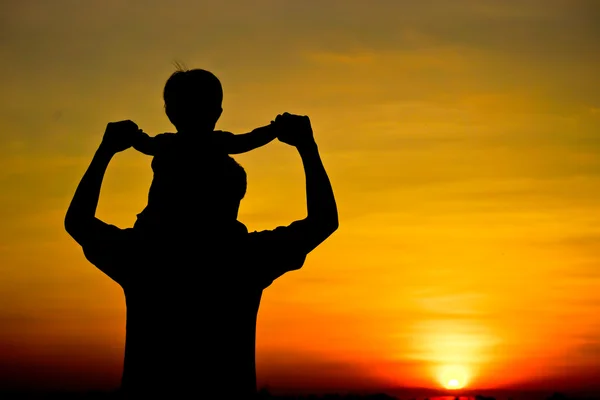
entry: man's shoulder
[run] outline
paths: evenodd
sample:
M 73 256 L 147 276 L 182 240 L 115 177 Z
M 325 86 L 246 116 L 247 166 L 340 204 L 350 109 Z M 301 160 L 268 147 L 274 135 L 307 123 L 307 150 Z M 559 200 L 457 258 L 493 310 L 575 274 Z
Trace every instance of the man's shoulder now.
M 116 276 L 113 276 L 114 269 L 123 264 L 127 264 L 131 259 L 133 254 L 137 253 L 139 249 L 140 238 L 138 232 L 132 228 L 121 228 L 96 219 L 89 232 L 80 241 L 85 257 L 94 265 L 117 281 Z
M 106 223 L 100 220 L 96 220 L 93 229 L 81 244 L 84 247 L 94 247 L 100 244 L 105 244 L 108 242 L 117 242 L 134 240 L 138 238 L 139 232 L 132 227 L 122 228 L 118 227 L 118 226 Z
M 253 238 L 266 237 L 274 237 L 286 235 L 286 236 L 292 233 L 299 233 L 302 229 L 303 225 L 305 224 L 304 220 L 295 221 L 288 225 L 281 225 L 276 227 L 272 229 L 260 230 L 256 230 L 249 232 L 249 236 Z
M 306 259 L 307 254 L 304 250 L 303 241 L 306 232 L 303 220 L 296 221 L 286 226 L 279 226 L 273 229 L 268 230 L 254 231 L 248 234 L 248 239 L 247 256 L 256 263 L 261 266 L 261 286 L 264 288 L 268 286 L 276 279 L 285 273 L 289 271 L 300 269 L 303 265 Z

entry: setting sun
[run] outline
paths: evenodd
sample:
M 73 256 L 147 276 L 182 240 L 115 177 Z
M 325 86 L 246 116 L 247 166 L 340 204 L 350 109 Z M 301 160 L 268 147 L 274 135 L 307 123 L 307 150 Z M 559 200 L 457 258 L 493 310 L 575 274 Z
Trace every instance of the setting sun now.
M 441 370 L 440 379 L 441 384 L 447 389 L 451 389 L 451 390 L 464 388 L 467 384 L 468 374 L 465 368 L 457 366 L 449 366 L 445 367 Z
M 456 389 L 460 387 L 460 384 L 458 380 L 456 379 L 452 379 L 447 383 L 448 388 L 452 389 Z

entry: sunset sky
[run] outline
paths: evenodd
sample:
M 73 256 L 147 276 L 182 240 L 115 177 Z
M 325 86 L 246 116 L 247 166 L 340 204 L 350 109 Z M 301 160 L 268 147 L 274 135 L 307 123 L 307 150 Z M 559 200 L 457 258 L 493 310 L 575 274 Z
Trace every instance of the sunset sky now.
M 224 86 L 224 112 L 216 128 L 241 133 L 265 124 L 284 111 L 308 115 L 337 197 L 341 229 L 309 256 L 302 270 L 287 273 L 264 291 L 257 331 L 258 382 L 276 389 L 381 388 L 395 386 L 442 388 L 454 379 L 471 388 L 528 387 L 599 387 L 600 377 L 600 4 L 593 0 L 364 0 L 240 1 L 0 0 L 0 355 L 0 386 L 23 384 L 47 388 L 113 388 L 119 385 L 125 334 L 125 305 L 122 289 L 85 259 L 80 247 L 64 232 L 63 221 L 69 202 L 109 122 L 130 119 L 151 135 L 174 130 L 163 111 L 162 88 L 176 61 L 215 72 Z M 304 179 L 300 159 L 291 147 L 276 142 L 236 158 L 248 172 L 248 191 L 238 218 L 252 231 L 286 225 L 305 216 Z M 151 179 L 150 158 L 130 150 L 116 156 L 106 175 L 98 212 L 101 219 L 124 228 L 132 225 L 145 204 Z

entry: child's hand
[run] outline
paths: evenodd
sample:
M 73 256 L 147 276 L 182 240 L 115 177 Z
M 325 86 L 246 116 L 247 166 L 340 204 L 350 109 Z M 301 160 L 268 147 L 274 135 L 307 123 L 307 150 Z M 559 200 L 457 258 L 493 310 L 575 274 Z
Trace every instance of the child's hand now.
M 274 121 L 273 119 L 268 126 L 268 130 L 270 133 L 271 138 L 274 139 L 278 136 L 281 131 L 280 124 L 276 123 L 275 119 Z
M 117 153 L 125 150 L 132 146 L 139 138 L 143 133 L 133 121 L 128 120 L 124 121 L 114 122 L 108 123 L 101 145 L 105 149 L 112 153 Z
M 271 121 L 269 126 L 273 133 L 275 138 L 278 138 L 282 134 L 283 134 L 290 129 L 290 120 L 286 117 L 292 115 L 286 112 L 282 114 L 277 115 L 275 119 Z
M 313 143 L 314 143 L 313 133 L 310 120 L 308 116 L 305 116 L 290 114 L 286 112 L 282 115 L 278 115 L 275 122 L 280 130 L 278 136 L 279 141 L 295 147 L 299 147 Z

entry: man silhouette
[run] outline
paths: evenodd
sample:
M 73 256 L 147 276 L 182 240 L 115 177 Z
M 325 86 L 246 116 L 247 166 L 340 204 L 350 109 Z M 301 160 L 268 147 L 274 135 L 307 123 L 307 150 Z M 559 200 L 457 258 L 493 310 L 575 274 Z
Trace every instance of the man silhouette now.
M 132 228 L 122 229 L 99 220 L 95 215 L 104 174 L 113 156 L 132 146 L 140 134 L 137 125 L 130 121 L 109 123 L 102 141 L 76 191 L 65 218 L 65 229 L 82 246 L 86 259 L 123 287 L 127 309 L 125 357 L 121 389 L 130 398 L 162 396 L 166 398 L 194 394 L 202 398 L 250 399 L 256 397 L 255 336 L 257 315 L 263 290 L 284 273 L 301 268 L 307 255 L 338 228 L 337 208 L 332 188 L 321 160 L 308 117 L 286 114 L 276 118 L 283 127 L 278 139 L 296 148 L 302 160 L 306 177 L 307 217 L 271 231 L 249 232 L 237 219 L 238 209 L 246 189 L 246 175 L 244 169 L 230 157 L 217 166 L 200 165 L 205 171 L 199 180 L 197 173 L 183 180 L 177 195 L 195 203 L 195 213 L 180 212 L 178 228 L 155 237 L 145 236 Z

